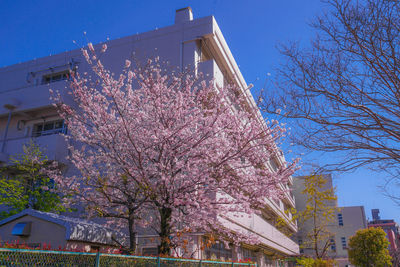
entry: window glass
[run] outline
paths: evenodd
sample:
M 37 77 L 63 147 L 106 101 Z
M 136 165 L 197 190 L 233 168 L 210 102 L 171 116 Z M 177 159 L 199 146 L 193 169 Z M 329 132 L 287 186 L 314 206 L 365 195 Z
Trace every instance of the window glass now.
M 302 239 L 299 239 L 298 242 L 300 249 L 300 253 L 303 254 L 304 254 L 303 242 Z
M 253 251 L 249 249 L 243 248 L 242 249 L 242 256 L 244 260 L 248 260 L 248 259 L 254 262 L 258 261 L 257 260 L 256 253 Z
M 341 213 L 339 213 L 338 216 L 338 222 L 339 226 L 343 226 L 343 217 Z
M 15 224 L 12 230 L 12 235 L 19 236 L 26 236 L 30 235 L 31 226 L 31 222 L 21 222 L 16 224 Z
M 334 251 L 336 251 L 336 246 L 335 241 L 332 237 L 332 239 L 330 239 L 331 250 Z
M 342 248 L 345 249 L 346 249 L 347 245 L 346 242 L 346 238 L 345 237 L 341 237 Z
M 54 128 L 56 129 L 63 128 L 63 121 L 56 121 L 54 124 Z
M 62 80 L 66 80 L 69 78 L 70 74 L 70 70 L 65 70 L 65 71 L 54 73 L 47 74 L 42 77 L 42 82 L 43 84 L 60 81 Z
M 221 242 L 213 243 L 211 247 L 205 249 L 205 254 L 207 259 L 214 259 L 227 260 L 231 260 L 232 258 L 232 249 L 224 247 L 226 246 Z
M 54 128 L 54 122 L 51 122 L 44 124 L 44 129 L 42 130 L 46 131 L 51 130 Z
M 64 124 L 64 120 L 56 120 L 58 121 L 53 121 L 42 123 L 35 124 L 33 128 L 32 136 L 35 137 L 60 133 L 62 133 L 66 134 L 67 130 Z

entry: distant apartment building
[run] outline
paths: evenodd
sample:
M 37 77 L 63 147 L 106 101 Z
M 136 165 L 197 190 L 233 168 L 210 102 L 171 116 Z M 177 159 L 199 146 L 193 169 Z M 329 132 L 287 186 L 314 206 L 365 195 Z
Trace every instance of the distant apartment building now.
M 68 152 L 66 143 L 60 133 L 68 133 L 68 127 L 58 115 L 49 98 L 49 89 L 58 90 L 68 102 L 67 82 L 70 72 L 88 72 L 88 67 L 79 49 L 67 52 L 5 67 L 0 69 L 0 133 L 4 134 L 0 142 L 0 162 L 7 163 L 9 156 L 22 151 L 22 145 L 32 139 L 46 150 L 48 158 L 63 163 L 69 172 L 69 164 L 66 159 Z M 216 86 L 223 86 L 230 82 L 237 85 L 247 97 L 249 105 L 256 106 L 255 102 L 222 34 L 213 16 L 195 19 L 190 8 L 176 10 L 175 23 L 170 26 L 114 40 L 107 41 L 108 50 L 102 57 L 102 61 L 105 66 L 118 74 L 126 59 L 144 60 L 158 55 L 161 62 L 167 62 L 171 66 L 181 69 L 189 68 L 196 73 L 202 72 L 207 78 L 214 79 Z M 299 251 L 299 245 L 287 236 L 297 233 L 297 224 L 292 219 L 290 208 L 295 208 L 295 200 L 289 192 L 282 200 L 271 200 L 262 215 L 254 215 L 250 218 L 234 218 L 227 227 L 240 228 L 258 235 L 262 243 L 257 246 L 225 247 L 218 243 L 205 251 L 199 251 L 193 255 L 197 258 L 210 258 L 237 259 L 249 258 L 258 262 L 260 266 L 271 266 L 277 263 L 276 259 L 297 255 Z M 138 242 L 141 252 L 153 254 L 157 247 L 153 240 L 155 236 L 141 234 Z M 272 171 L 278 165 L 286 163 L 282 153 L 278 153 L 269 167 Z M 279 230 L 274 226 L 278 217 L 285 220 L 284 231 Z M 200 232 L 193 247 L 193 251 L 198 248 L 202 237 Z M 289 183 L 281 186 L 288 188 L 293 185 L 291 177 Z
M 330 239 L 327 256 L 336 260 L 339 267 L 351 266 L 348 260 L 348 254 L 347 249 L 349 238 L 355 234 L 357 230 L 367 228 L 367 223 L 364 208 L 363 206 L 358 206 L 338 207 L 337 201 L 330 201 L 326 204 L 333 207 L 337 207 L 334 217 L 334 221 L 327 226 L 328 230 L 332 235 Z M 296 201 L 296 209 L 299 211 L 303 211 L 306 207 L 306 202 L 307 196 L 301 192 L 305 189 L 304 181 L 304 177 L 293 177 L 293 191 Z M 312 228 L 312 223 L 308 221 L 303 224 L 298 225 L 299 229 L 297 235 L 294 237 L 298 242 L 300 246 L 300 254 L 309 256 L 313 256 L 314 251 L 313 248 L 300 245 L 305 243 L 306 235 Z M 333 188 L 332 179 L 331 175 L 323 175 L 327 182 L 324 189 Z
M 399 249 L 400 243 L 400 228 L 398 224 L 392 219 L 381 219 L 379 215 L 379 209 L 373 209 L 371 210 L 372 216 L 372 220 L 368 222 L 368 227 L 381 228 L 385 231 L 387 238 L 390 243 L 389 250 L 392 251 L 396 251 Z

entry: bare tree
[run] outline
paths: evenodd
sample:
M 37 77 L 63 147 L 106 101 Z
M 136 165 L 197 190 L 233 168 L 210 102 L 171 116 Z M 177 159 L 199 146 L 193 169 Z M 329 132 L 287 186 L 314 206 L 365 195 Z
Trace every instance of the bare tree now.
M 386 170 L 395 175 L 399 175 L 400 150 L 400 1 L 378 0 L 328 0 L 329 11 L 316 19 L 311 25 L 318 32 L 309 49 L 305 49 L 297 43 L 279 46 L 280 51 L 287 60 L 278 70 L 277 79 L 270 88 L 263 93 L 261 105 L 264 111 L 287 118 L 294 126 L 292 137 L 294 143 L 312 151 L 339 152 L 346 156 L 344 160 L 338 160 L 326 167 L 332 170 L 348 171 L 366 165 Z

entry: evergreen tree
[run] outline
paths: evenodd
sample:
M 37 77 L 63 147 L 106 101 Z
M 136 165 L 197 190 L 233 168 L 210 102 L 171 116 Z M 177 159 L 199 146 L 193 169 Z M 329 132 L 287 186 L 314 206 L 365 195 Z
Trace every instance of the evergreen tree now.
M 392 266 L 391 259 L 388 248 L 389 242 L 386 237 L 386 233 L 380 228 L 369 228 L 367 229 L 361 229 L 357 231 L 355 235 L 350 238 L 349 243 L 348 254 L 350 262 L 355 265 L 368 267 L 372 266 L 377 267 Z

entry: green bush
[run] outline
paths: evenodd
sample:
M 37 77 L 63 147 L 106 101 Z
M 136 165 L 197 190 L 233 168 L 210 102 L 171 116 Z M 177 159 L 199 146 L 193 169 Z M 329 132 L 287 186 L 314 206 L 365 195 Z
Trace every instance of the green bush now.
M 297 259 L 297 263 L 299 266 L 308 267 L 332 267 L 336 266 L 336 262 L 334 260 L 330 259 L 316 259 L 304 257 Z

